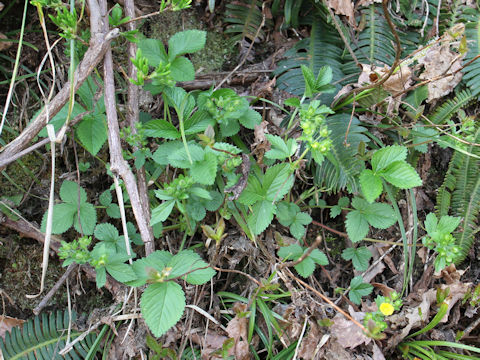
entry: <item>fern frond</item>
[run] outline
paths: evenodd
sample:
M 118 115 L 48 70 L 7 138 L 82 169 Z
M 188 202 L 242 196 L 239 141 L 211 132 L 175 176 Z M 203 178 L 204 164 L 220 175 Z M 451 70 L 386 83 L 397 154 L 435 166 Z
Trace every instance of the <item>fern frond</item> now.
M 458 93 L 454 99 L 450 99 L 446 101 L 440 106 L 434 112 L 430 119 L 433 123 L 438 124 L 444 124 L 451 119 L 451 117 L 457 113 L 457 111 L 468 106 L 475 98 L 470 91 L 467 89 Z
M 353 117 L 349 128 L 350 115 L 346 114 L 337 114 L 326 118 L 326 123 L 331 134 L 332 143 L 331 152 L 333 157 L 325 160 L 322 164 L 316 168 L 314 179 L 317 185 L 327 188 L 331 192 L 335 193 L 343 189 L 348 187 L 351 192 L 358 192 L 357 176 L 364 168 L 364 162 L 356 157 L 360 142 L 369 143 L 369 138 L 363 133 L 367 130 L 360 125 L 360 121 Z M 348 130 L 347 145 L 344 144 L 345 136 Z
M 384 65 L 391 66 L 395 58 L 395 49 L 394 45 L 395 41 L 387 22 L 384 17 L 383 10 L 381 6 L 370 5 L 369 7 L 363 9 L 360 16 L 365 23 L 365 29 L 359 34 L 357 39 L 353 39 L 353 44 L 352 49 L 359 62 L 363 64 L 369 64 L 383 67 Z M 352 74 L 359 73 L 360 70 L 350 57 L 350 61 L 346 62 L 342 69 L 345 74 Z
M 480 225 L 478 218 L 480 210 L 480 176 L 478 176 L 480 169 L 480 160 L 456 150 L 450 162 L 448 170 L 445 177 L 444 182 L 439 190 L 437 198 L 437 212 L 440 216 L 445 215 L 461 216 L 463 220 L 460 229 L 454 233 L 456 244 L 461 248 L 461 256 L 457 259 L 456 263 L 463 261 L 468 253 L 473 243 L 476 231 Z M 480 156 L 480 148 L 476 146 L 470 145 L 465 150 L 469 153 Z M 473 142 L 480 142 L 480 127 L 476 131 Z
M 258 30 L 261 25 L 263 17 L 262 12 L 262 3 L 257 0 L 251 0 L 247 2 L 235 1 L 226 5 L 225 17 L 224 21 L 229 24 L 224 33 L 237 34 L 232 37 L 232 41 L 239 41 L 247 37 L 251 41 L 259 40 L 262 41 L 265 39 L 265 33 L 263 29 L 260 29 L 256 40 L 256 35 Z M 267 26 L 271 25 L 272 21 L 268 18 L 267 22 L 268 22 Z
M 480 55 L 480 12 L 476 9 L 467 7 L 463 7 L 461 21 L 465 22 L 465 34 L 467 41 L 467 46 L 468 50 L 463 61 L 465 64 L 473 60 L 476 56 Z M 480 93 L 480 58 L 475 60 L 470 64 L 464 67 L 462 71 L 463 75 L 463 80 L 470 89 L 473 96 L 478 96 Z
M 274 73 L 277 77 L 277 87 L 285 91 L 298 96 L 302 95 L 305 89 L 305 85 L 301 69 L 301 65 L 309 66 L 316 75 L 322 66 L 331 66 L 333 73 L 333 82 L 338 81 L 344 77 L 344 73 L 341 70 L 342 63 L 343 45 L 335 29 L 331 26 L 326 24 L 322 18 L 318 17 L 312 22 L 311 36 L 296 43 L 295 46 L 287 51 L 284 56 L 285 60 L 280 61 Z M 320 98 L 323 102 L 328 103 L 330 99 Z
M 21 359 L 35 359 L 39 360 L 43 359 L 47 360 L 56 359 L 84 359 L 95 341 L 97 335 L 92 332 L 81 341 L 74 345 L 73 349 L 63 357 L 58 354 L 65 346 L 67 338 L 67 331 L 69 324 L 69 316 L 67 311 L 63 312 L 58 311 L 57 313 L 43 314 L 27 321 L 23 326 L 21 330 L 17 327 L 13 328 L 12 331 L 5 334 L 5 339 L 0 338 L 0 348 L 4 358 L 12 360 Z M 81 332 L 72 330 L 70 334 L 70 340 L 79 336 Z M 73 311 L 72 316 L 72 322 L 76 320 L 76 315 Z

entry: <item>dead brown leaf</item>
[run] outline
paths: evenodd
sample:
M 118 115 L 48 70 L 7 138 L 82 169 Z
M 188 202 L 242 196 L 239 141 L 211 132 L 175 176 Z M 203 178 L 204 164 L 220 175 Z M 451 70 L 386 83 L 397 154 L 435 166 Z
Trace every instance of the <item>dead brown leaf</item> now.
M 351 321 L 343 317 L 343 315 L 337 314 L 333 319 L 334 323 L 330 328 L 331 333 L 337 340 L 340 345 L 344 348 L 354 348 L 360 345 L 364 344 L 368 344 L 371 340 L 371 338 L 367 337 L 360 328 Z
M 25 320 L 18 319 L 7 316 L 0 315 L 0 337 L 4 338 L 7 331 L 11 331 L 14 327 L 22 325 L 25 321 Z
M 307 335 L 303 338 L 298 354 L 299 357 L 305 359 L 313 359 L 317 351 L 317 346 L 322 335 L 318 326 L 315 321 L 309 321 L 309 330 Z
M 352 1 L 348 0 L 328 0 L 328 6 L 338 15 L 345 15 L 351 25 L 356 26 L 355 18 L 354 13 L 354 5 Z
M 432 80 L 432 81 L 427 84 L 428 92 L 427 102 L 429 103 L 437 99 L 439 99 L 451 93 L 461 80 L 463 76 L 459 70 L 455 75 L 452 75 L 444 77 L 437 80 L 433 80 L 446 74 L 454 72 L 461 69 L 463 56 L 450 50 L 450 42 L 445 42 L 443 43 L 434 45 L 427 50 L 424 56 L 418 59 L 418 63 L 424 65 L 424 71 L 420 74 L 420 78 L 424 80 Z
M 237 314 L 228 324 L 226 328 L 227 333 L 229 337 L 234 339 L 235 343 L 233 347 L 229 352 L 232 351 L 232 355 L 234 355 L 235 359 L 242 360 L 247 360 L 251 358 L 249 349 L 247 332 L 248 326 L 248 319 L 244 314 L 242 317 L 241 313 L 244 313 L 247 309 L 246 304 L 236 303 L 234 306 L 234 310 Z
M 8 39 L 8 38 L 5 34 L 1 33 L 0 33 L 0 51 L 2 51 L 7 49 L 13 45 L 13 42 L 7 41 L 2 41 Z

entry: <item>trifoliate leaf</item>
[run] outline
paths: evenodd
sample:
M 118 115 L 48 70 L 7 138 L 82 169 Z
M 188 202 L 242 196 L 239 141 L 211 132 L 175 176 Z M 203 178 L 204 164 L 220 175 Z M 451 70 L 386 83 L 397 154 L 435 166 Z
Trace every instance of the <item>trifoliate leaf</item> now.
M 371 203 L 382 193 L 383 187 L 381 178 L 378 175 L 374 174 L 372 170 L 368 169 L 364 169 L 361 173 L 359 179 L 360 184 L 362 192 L 366 200 Z
M 276 207 L 271 201 L 267 200 L 263 200 L 254 204 L 252 208 L 252 213 L 248 217 L 247 221 L 248 225 L 255 235 L 261 234 L 270 224 L 273 219 L 275 213 Z
M 311 223 L 312 219 L 310 215 L 306 213 L 302 212 L 300 212 L 295 215 L 293 222 L 290 226 L 290 231 L 293 236 L 297 239 L 301 239 L 305 234 L 306 229 L 305 226 Z
M 161 204 L 152 210 L 150 225 L 153 226 L 153 225 L 166 220 L 170 214 L 175 204 L 175 200 L 167 200 L 169 201 L 165 201 Z
M 140 305 L 143 318 L 156 338 L 160 337 L 179 321 L 183 314 L 185 306 L 185 297 L 182 289 L 180 285 L 174 282 L 168 281 L 169 282 L 157 283 L 148 286 L 142 295 Z
M 352 302 L 358 305 L 360 305 L 361 301 L 361 297 L 369 295 L 373 291 L 373 286 L 367 283 L 363 283 L 363 279 L 361 276 L 357 276 L 352 279 L 350 283 L 350 288 L 349 297 Z
M 368 269 L 369 261 L 372 256 L 371 252 L 366 247 L 362 246 L 363 247 L 352 248 L 348 248 L 343 251 L 341 255 L 343 259 L 348 260 L 352 260 L 353 265 L 355 269 L 359 271 L 364 271 Z
M 394 224 L 397 220 L 395 213 L 393 209 L 390 205 L 383 203 L 376 203 L 370 204 L 365 200 L 357 197 L 352 200 L 352 204 L 355 209 L 357 209 L 368 223 L 376 228 L 385 229 L 389 227 Z
M 392 163 L 380 172 L 378 174 L 384 178 L 388 182 L 397 187 L 401 189 L 409 189 L 423 184 L 421 179 L 413 167 L 409 164 L 403 161 L 397 161 Z
M 373 172 L 379 172 L 387 167 L 387 166 L 396 161 L 405 161 L 407 154 L 407 148 L 402 146 L 396 145 L 388 146 L 376 151 L 372 157 L 371 163 Z

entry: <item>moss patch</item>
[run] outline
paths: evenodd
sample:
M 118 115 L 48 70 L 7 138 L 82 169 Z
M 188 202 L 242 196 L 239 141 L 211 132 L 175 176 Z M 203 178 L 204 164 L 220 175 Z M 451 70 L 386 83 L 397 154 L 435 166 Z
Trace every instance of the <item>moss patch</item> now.
M 234 56 L 236 51 L 234 45 L 219 32 L 213 31 L 207 28 L 203 22 L 199 20 L 197 12 L 193 9 L 189 9 L 181 12 L 165 12 L 147 21 L 141 29 L 147 37 L 159 39 L 166 45 L 170 37 L 179 31 L 195 29 L 207 31 L 207 36 L 205 48 L 200 51 L 189 56 L 196 70 L 202 69 L 203 73 L 213 72 L 222 70 L 224 65 Z

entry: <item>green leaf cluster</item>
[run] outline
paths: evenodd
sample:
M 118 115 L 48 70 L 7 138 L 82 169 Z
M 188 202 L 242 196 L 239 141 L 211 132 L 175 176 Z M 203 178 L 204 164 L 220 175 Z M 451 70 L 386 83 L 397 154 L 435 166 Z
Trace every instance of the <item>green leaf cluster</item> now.
M 293 203 L 283 201 L 278 203 L 276 216 L 278 221 L 284 226 L 289 227 L 291 234 L 297 239 L 301 239 L 305 234 L 306 230 L 305 226 L 306 226 L 312 222 L 311 216 L 307 213 L 301 211 L 299 206 Z
M 407 148 L 399 145 L 388 146 L 376 151 L 373 155 L 371 161 L 372 169 L 364 169 L 360 175 L 360 184 L 362 192 L 366 200 L 371 204 L 383 191 L 382 179 L 395 186 L 401 189 L 407 189 L 422 185 L 422 181 L 413 167 L 405 161 L 407 156 Z
M 295 270 L 303 277 L 306 278 L 313 274 L 315 269 L 316 265 L 328 265 L 328 260 L 325 254 L 321 251 L 317 249 L 313 249 L 311 253 L 303 260 L 299 263 L 294 266 Z M 308 249 L 297 244 L 293 244 L 288 246 L 282 247 L 278 250 L 278 256 L 285 260 L 294 261 L 298 260 Z
M 60 195 L 61 203 L 54 205 L 53 210 L 52 233 L 55 234 L 62 234 L 73 226 L 79 233 L 83 233 L 85 235 L 92 235 L 97 219 L 96 209 L 92 204 L 87 202 L 87 195 L 84 189 L 80 187 L 77 183 L 66 180 L 62 184 L 60 190 Z M 41 231 L 45 233 L 47 216 L 47 212 L 46 211 L 42 219 Z
M 370 284 L 363 282 L 363 280 L 362 276 L 356 276 L 351 280 L 350 284 L 349 299 L 354 303 L 358 305 L 361 303 L 361 298 L 370 294 L 373 290 L 373 286 Z
M 251 174 L 248 179 L 248 184 L 240 196 L 238 202 L 250 207 L 251 210 L 246 222 L 256 236 L 265 230 L 271 222 L 277 210 L 277 202 L 281 201 L 286 194 L 290 191 L 294 181 L 293 175 L 289 164 L 281 163 L 268 168 L 264 174 L 259 170 Z
M 347 214 L 346 219 L 346 227 L 347 233 L 352 242 L 357 242 L 362 240 L 367 235 L 370 225 L 379 229 L 385 229 L 393 225 L 397 219 L 394 210 L 390 205 L 383 203 L 370 203 L 361 198 L 356 197 L 352 199 L 352 205 L 354 209 Z

